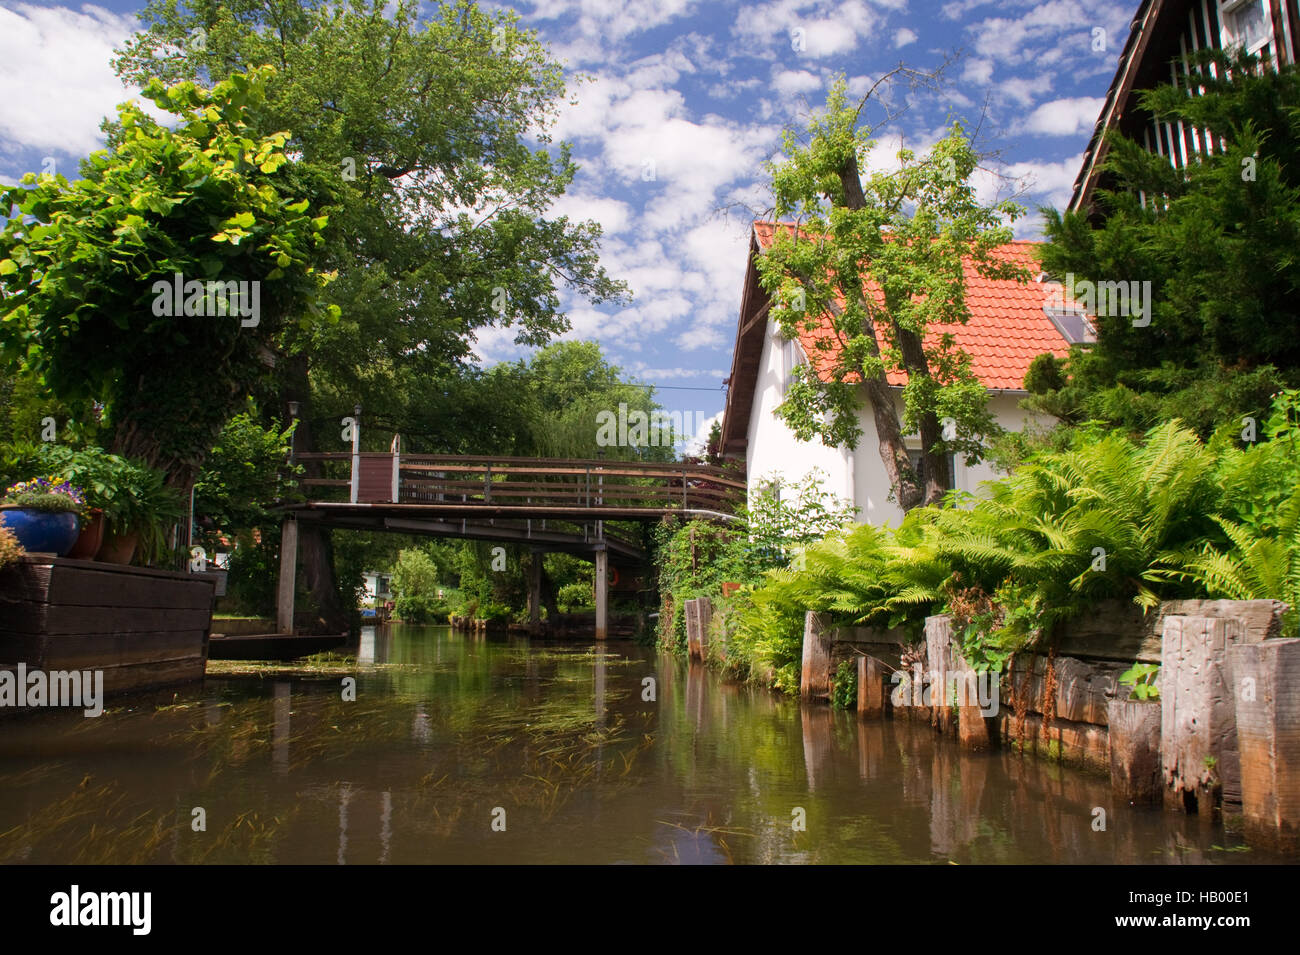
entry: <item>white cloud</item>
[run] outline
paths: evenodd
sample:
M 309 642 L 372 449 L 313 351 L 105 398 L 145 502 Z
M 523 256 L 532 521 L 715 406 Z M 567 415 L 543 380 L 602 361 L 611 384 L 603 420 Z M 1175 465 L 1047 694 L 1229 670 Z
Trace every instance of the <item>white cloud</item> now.
M 773 0 L 767 3 L 740 9 L 732 32 L 756 53 L 770 55 L 778 49 L 802 57 L 816 59 L 850 52 L 858 47 L 860 41 L 873 33 L 881 22 L 881 17 L 863 0 L 834 3 L 827 0 Z
M 896 49 L 904 47 L 917 41 L 918 36 L 913 30 L 906 28 L 901 28 L 894 34 L 894 46 Z
M 1000 99 L 1012 101 L 1022 106 L 1028 106 L 1033 102 L 1037 95 L 1051 91 L 1052 77 L 1048 74 L 1041 74 L 1034 77 L 1014 77 L 1000 81 L 993 86 L 997 95 Z
M 563 215 L 577 221 L 594 220 L 600 223 L 604 235 L 608 236 L 617 234 L 627 229 L 632 215 L 632 208 L 626 203 L 615 199 L 579 194 L 566 194 L 554 202 L 551 208 L 551 214 L 557 216 Z
M 690 455 L 701 455 L 706 451 L 709 438 L 714 424 L 721 422 L 725 412 L 721 411 L 701 421 L 695 433 L 686 443 L 685 452 Z
M 576 22 L 570 32 L 583 36 L 599 36 L 617 40 L 667 23 L 679 17 L 693 12 L 695 0 L 534 0 L 529 18 L 543 20 L 575 18 Z
M 4 151 L 13 152 L 13 147 L 81 156 L 103 146 L 99 125 L 104 116 L 116 116 L 116 106 L 135 94 L 117 79 L 109 64 L 114 46 L 120 45 L 138 26 L 134 17 L 120 15 L 87 3 L 79 12 L 62 7 L 44 7 L 21 3 L 9 7 L 0 5 L 0 36 L 4 37 L 4 52 L 0 59 L 0 140 L 12 144 Z
M 1092 130 L 1105 100 L 1095 96 L 1057 99 L 1040 105 L 1024 121 L 1023 130 L 1031 133 L 1050 136 L 1068 136 Z
M 772 79 L 771 88 L 783 97 L 790 97 L 820 89 L 822 85 L 822 81 L 820 77 L 805 70 L 775 70 Z
M 961 79 L 963 83 L 985 86 L 991 81 L 993 70 L 993 60 L 986 58 L 971 58 L 966 62 Z

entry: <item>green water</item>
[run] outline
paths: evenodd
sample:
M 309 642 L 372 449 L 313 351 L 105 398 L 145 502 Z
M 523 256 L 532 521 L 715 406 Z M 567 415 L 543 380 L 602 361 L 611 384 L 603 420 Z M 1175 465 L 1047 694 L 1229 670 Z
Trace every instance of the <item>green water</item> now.
M 357 663 L 314 672 L 209 676 L 200 687 L 114 700 L 98 720 L 70 712 L 46 712 L 0 721 L 0 862 L 452 863 L 987 863 L 1271 862 L 1257 852 L 1231 851 L 1240 841 L 1196 819 L 1114 805 L 1106 779 L 1007 753 L 965 754 L 925 726 L 899 722 L 860 724 L 850 715 L 725 683 L 713 672 L 626 643 L 561 645 L 397 625 L 364 632 Z M 355 700 L 344 700 L 348 675 L 356 678 Z M 1105 831 L 1096 828 L 1098 807 L 1105 810 Z

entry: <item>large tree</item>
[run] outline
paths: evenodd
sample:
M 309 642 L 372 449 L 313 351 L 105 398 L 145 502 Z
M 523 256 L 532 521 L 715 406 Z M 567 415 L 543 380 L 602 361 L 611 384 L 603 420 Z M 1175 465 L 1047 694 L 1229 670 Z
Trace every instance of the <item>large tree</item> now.
M 87 178 L 71 183 L 61 176 L 27 174 L 23 184 L 0 191 L 0 207 L 10 217 L 0 237 L 0 353 L 39 376 L 54 394 L 73 402 L 102 401 L 115 451 L 162 469 L 170 486 L 187 492 L 222 427 L 243 404 L 265 367 L 264 359 L 290 327 L 297 331 L 323 324 L 330 310 L 317 307 L 323 279 L 313 266 L 327 218 L 309 212 L 312 196 L 285 153 L 286 133 L 255 133 L 246 120 L 262 98 L 269 68 L 232 76 L 208 90 L 188 82 L 169 87 L 152 80 L 143 91 L 159 108 L 178 117 L 174 129 L 159 124 L 135 103 L 120 108 L 118 145 L 92 155 L 85 164 Z
M 302 165 L 338 185 L 327 266 L 340 276 L 328 291 L 344 318 L 329 328 L 314 327 L 282 342 L 273 387 L 259 396 L 266 413 L 284 419 L 290 400 L 299 404 L 298 450 L 338 450 L 339 419 L 360 402 L 365 422 L 416 436 L 424 450 L 461 451 L 468 434 L 491 434 L 493 415 L 465 415 L 455 400 L 479 395 L 471 360 L 475 333 L 492 325 L 510 325 L 521 343 L 542 344 L 567 327 L 558 295 L 566 286 L 596 303 L 625 293 L 597 264 L 599 226 L 547 215 L 576 172 L 566 146 L 552 144 L 547 131 L 566 92 L 563 72 L 534 34 L 520 29 L 514 14 L 487 14 L 470 2 L 444 3 L 430 9 L 415 0 L 276 0 L 152 0 L 140 14 L 145 27 L 120 50 L 115 65 L 121 77 L 140 83 L 155 73 L 174 78 L 218 78 L 251 65 L 273 63 L 278 69 L 262 119 L 268 128 L 291 130 Z M 325 598 L 324 616 L 339 620 L 328 533 L 304 528 L 300 546 L 309 588 Z M 377 428 L 365 428 L 362 440 L 388 440 Z
M 788 339 L 828 324 L 831 334 L 818 337 L 818 350 L 798 375 L 778 413 L 800 438 L 853 448 L 861 436 L 859 387 L 865 389 L 879 442 L 878 449 L 898 504 L 905 510 L 939 500 L 952 483 L 946 456 L 957 451 L 973 459 L 983 452 L 983 438 L 997 431 L 987 407 L 987 393 L 950 335 L 929 335 L 932 326 L 966 322 L 963 260 L 990 277 L 1028 279 L 1026 272 L 992 252 L 1013 237 L 1009 225 L 1022 211 L 1010 201 L 980 204 L 970 180 L 979 158 L 960 125 L 955 125 L 922 157 L 901 149 L 897 169 L 865 173 L 860 165 L 873 144 L 874 128 L 863 116 L 879 83 L 858 103 L 850 102 L 843 79 L 833 85 L 824 110 L 811 119 L 806 140 L 787 132 L 782 157 L 771 167 L 776 218 L 797 222 L 798 228 L 777 227 L 775 240 L 758 261 L 762 285 L 772 298 L 771 315 Z M 919 433 L 924 481 L 912 467 L 904 434 Z M 901 417 L 888 378 L 891 371 L 906 374 Z
M 1193 155 L 1187 168 L 1174 170 L 1168 159 L 1112 133 L 1095 211 L 1061 213 L 1047 208 L 1043 263 L 1051 275 L 1076 281 L 1150 283 L 1150 319 L 1137 322 L 1117 310 L 1097 317 L 1097 343 L 1075 351 L 1064 368 L 1039 376 L 1042 405 L 1072 419 L 1092 418 L 1140 432 L 1162 421 L 1177 417 L 1206 437 L 1216 426 L 1252 416 L 1261 421 L 1275 390 L 1300 381 L 1300 336 L 1296 335 L 1297 296 L 1300 288 L 1300 74 L 1294 67 L 1261 70 L 1249 57 L 1204 52 L 1176 83 L 1143 93 L 1139 100 L 1160 122 L 1208 132 L 1216 149 L 1209 155 Z

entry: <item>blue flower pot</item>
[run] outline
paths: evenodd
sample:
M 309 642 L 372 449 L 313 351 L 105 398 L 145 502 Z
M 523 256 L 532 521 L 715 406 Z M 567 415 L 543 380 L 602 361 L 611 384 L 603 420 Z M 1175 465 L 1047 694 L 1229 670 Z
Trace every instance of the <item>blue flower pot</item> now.
M 0 509 L 0 523 L 12 531 L 25 550 L 31 552 L 52 553 L 61 557 L 68 553 L 76 543 L 80 532 L 78 515 L 70 512 L 48 512 L 24 508 Z

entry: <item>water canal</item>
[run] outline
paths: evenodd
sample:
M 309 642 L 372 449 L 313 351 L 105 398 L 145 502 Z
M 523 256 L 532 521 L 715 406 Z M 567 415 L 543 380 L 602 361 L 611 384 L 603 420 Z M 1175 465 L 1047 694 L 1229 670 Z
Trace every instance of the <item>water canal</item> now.
M 1113 806 L 1107 779 L 1004 752 L 968 755 L 924 726 L 898 722 L 860 724 L 853 716 L 724 682 L 714 673 L 627 643 L 558 645 L 454 633 L 446 628 L 397 626 L 364 632 L 357 662 L 287 670 L 226 665 L 193 689 L 112 700 L 101 718 L 45 712 L 0 723 L 0 861 L 11 863 L 770 863 L 1229 863 L 1273 861 L 1217 827 L 1175 815 Z M 356 699 L 344 701 L 344 677 L 356 675 Z M 1106 831 L 1095 829 L 1096 806 L 1106 809 Z M 654 677 L 654 701 L 646 700 L 646 677 Z M 807 830 L 796 831 L 797 810 L 803 810 Z

